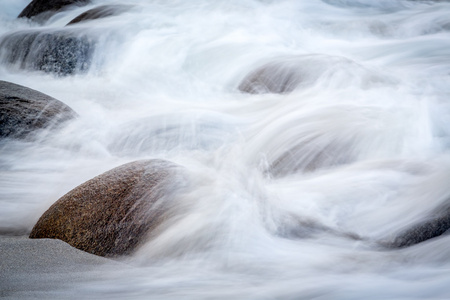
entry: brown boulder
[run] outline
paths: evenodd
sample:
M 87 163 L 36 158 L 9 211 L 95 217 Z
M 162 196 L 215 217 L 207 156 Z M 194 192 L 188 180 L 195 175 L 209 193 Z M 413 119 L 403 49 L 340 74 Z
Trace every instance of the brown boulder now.
M 331 57 L 320 55 L 301 55 L 297 56 L 288 56 L 275 58 L 268 62 L 258 67 L 247 75 L 240 84 L 238 88 L 241 92 L 254 94 L 271 93 L 277 93 L 282 94 L 291 92 L 300 86 L 312 85 L 316 79 L 326 70 L 328 61 Z M 342 58 L 332 58 L 338 61 Z
M 259 66 L 245 76 L 238 87 L 238 90 L 245 93 L 256 94 L 272 93 L 281 94 L 286 94 L 300 88 L 305 88 L 313 85 L 321 79 L 331 82 L 334 77 L 335 82 L 338 86 L 343 87 L 353 84 L 357 84 L 366 87 L 383 82 L 384 79 L 354 62 L 344 57 L 331 56 L 319 54 L 311 54 L 309 55 L 296 55 L 277 57 Z
M 173 163 L 162 160 L 140 160 L 123 165 L 106 172 L 80 185 L 69 192 L 52 205 L 40 218 L 32 230 L 29 238 L 53 238 L 63 240 L 74 247 L 96 255 L 105 256 L 116 256 L 130 253 L 166 218 L 170 207 L 173 194 L 184 183 L 180 176 L 181 167 Z

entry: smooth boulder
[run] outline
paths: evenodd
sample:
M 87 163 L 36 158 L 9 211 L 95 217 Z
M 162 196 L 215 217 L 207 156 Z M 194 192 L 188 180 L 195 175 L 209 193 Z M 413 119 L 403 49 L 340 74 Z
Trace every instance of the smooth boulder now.
M 324 80 L 323 84 L 339 87 L 345 87 L 349 85 L 354 84 L 364 87 L 368 87 L 373 84 L 385 81 L 383 78 L 352 61 L 343 57 L 332 56 L 317 54 L 312 54 L 308 55 L 297 55 L 277 57 L 263 63 L 256 67 L 255 70 L 247 74 L 239 84 L 238 90 L 244 93 L 257 94 L 273 93 L 276 94 L 285 94 L 290 93 L 296 89 L 309 87 L 317 83 L 320 79 Z
M 29 5 L 25 7 L 21 13 L 19 14 L 18 18 L 31 18 L 43 13 L 50 12 L 55 12 L 64 8 L 71 5 L 84 5 L 88 4 L 91 0 L 33 0 Z
M 67 25 L 70 25 L 91 20 L 92 20 L 114 16 L 118 15 L 121 13 L 125 12 L 131 8 L 133 6 L 129 5 L 102 5 L 89 10 L 79 15 L 75 18 L 70 21 Z
M 142 160 L 129 163 L 110 170 L 78 186 L 56 201 L 40 218 L 32 230 L 29 238 L 51 238 L 63 240 L 74 247 L 93 254 L 108 257 L 129 254 L 138 246 L 168 217 L 175 193 L 185 182 L 181 167 L 173 163 L 162 160 Z
M 0 81 L 0 137 L 19 138 L 26 138 L 38 130 L 43 129 L 50 129 L 55 128 L 67 121 L 76 117 L 76 113 L 69 107 L 60 101 L 38 91 L 19 85 L 10 82 Z

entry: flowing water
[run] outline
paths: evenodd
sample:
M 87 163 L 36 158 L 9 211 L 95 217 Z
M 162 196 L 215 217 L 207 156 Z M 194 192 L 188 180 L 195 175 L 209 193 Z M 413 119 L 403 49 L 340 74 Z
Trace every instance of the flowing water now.
M 8 139 L 0 142 L 0 231 L 4 234 L 27 235 L 41 214 L 70 189 L 111 168 L 138 159 L 163 158 L 187 167 L 191 179 L 186 191 L 179 196 L 180 212 L 160 235 L 144 244 L 121 268 L 110 266 L 95 273 L 96 280 L 86 280 L 57 292 L 48 290 L 43 297 L 169 299 L 450 299 L 450 237 L 445 235 L 405 249 L 386 249 L 382 244 L 450 200 L 450 1 L 372 0 L 189 0 L 144 0 L 122 1 L 98 0 L 85 7 L 72 7 L 40 23 L 16 18 L 28 0 L 0 0 L 0 79 L 27 86 L 61 100 L 75 110 L 80 117 L 57 132 L 41 132 L 34 142 Z M 10 52 L 21 52 L 20 46 L 10 46 L 15 37 L 24 32 L 62 33 L 86 42 L 86 62 L 70 70 L 33 68 L 33 57 L 27 61 L 10 59 Z M 275 62 L 294 66 L 304 83 L 288 93 L 243 93 L 238 89 L 243 79 L 262 65 Z M 132 5 L 119 15 L 64 26 L 87 9 L 110 3 Z

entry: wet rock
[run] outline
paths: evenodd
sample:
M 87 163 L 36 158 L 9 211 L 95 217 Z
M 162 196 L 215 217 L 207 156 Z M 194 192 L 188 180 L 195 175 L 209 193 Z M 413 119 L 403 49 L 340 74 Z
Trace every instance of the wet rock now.
M 276 58 L 271 61 L 260 66 L 246 76 L 241 82 L 238 88 L 241 92 L 254 94 L 273 93 L 283 94 L 291 92 L 298 88 L 307 87 L 313 85 L 322 77 L 336 80 L 337 85 L 342 87 L 347 86 L 353 82 L 363 86 L 383 80 L 356 63 L 346 58 L 315 54 L 313 55 L 308 55 L 288 56 Z
M 385 132 L 393 129 L 390 123 L 385 123 L 379 119 L 379 109 L 360 109 L 351 105 L 337 105 L 329 107 L 309 110 L 292 109 L 292 113 L 286 113 L 285 109 L 268 123 L 262 123 L 262 127 L 256 127 L 259 133 L 248 137 L 248 146 L 252 155 L 248 158 L 256 163 L 261 164 L 260 160 L 255 160 L 254 152 L 264 154 L 264 164 L 268 175 L 278 178 L 292 174 L 311 172 L 328 169 L 351 163 L 360 157 L 373 157 L 370 150 L 378 148 L 380 144 L 384 145 Z
M 274 62 L 272 63 L 268 63 L 260 67 L 253 72 L 247 75 L 241 83 L 238 88 L 241 92 L 254 94 L 271 93 L 287 93 L 293 91 L 301 82 L 301 76 L 297 72 L 296 67 L 287 65 L 284 63 Z
M 174 193 L 183 183 L 181 172 L 181 167 L 170 162 L 161 160 L 142 160 L 123 165 L 106 172 L 84 183 L 70 191 L 51 206 L 41 217 L 32 230 L 29 238 L 50 238 L 61 239 L 74 247 L 96 255 L 105 256 L 116 256 L 130 253 L 166 218 Z
M 354 160 L 352 153 L 348 150 L 351 144 L 330 141 L 330 143 L 326 145 L 318 145 L 314 142 L 306 143 L 302 145 L 297 145 L 289 149 L 284 153 L 275 158 L 269 169 L 271 175 L 275 177 L 281 177 L 299 172 L 312 172 L 317 170 L 346 164 Z
M 0 81 L 0 137 L 21 138 L 25 138 L 30 136 L 30 134 L 40 129 L 49 129 L 54 128 L 66 121 L 73 118 L 77 115 L 73 110 L 63 103 L 49 96 L 32 89 L 19 85 L 4 81 Z
M 118 15 L 128 10 L 133 6 L 127 5 L 102 5 L 104 6 L 99 6 L 89 10 L 81 14 L 69 22 L 67 25 L 69 25 L 96 19 L 109 17 Z
M 0 42 L 0 57 L 3 62 L 16 66 L 22 69 L 38 70 L 59 75 L 68 75 L 76 73 L 85 72 L 89 69 L 94 51 L 95 43 L 93 39 L 81 33 L 74 31 L 63 31 L 65 30 L 52 31 L 26 30 L 10 34 L 4 37 Z
M 210 150 L 215 149 L 235 139 L 238 131 L 224 115 L 209 113 L 204 115 L 200 113 L 198 115 L 194 112 L 187 113 L 172 113 L 160 115 L 156 115 L 136 120 L 120 125 L 112 131 L 111 144 L 107 147 L 112 153 L 122 155 L 138 155 L 144 153 L 152 153 L 165 152 L 176 149 L 179 150 Z
M 410 228 L 405 230 L 396 236 L 392 242 L 387 244 L 388 247 L 395 248 L 401 248 L 411 246 L 431 239 L 442 235 L 446 233 L 450 228 L 450 207 L 441 207 L 437 209 L 429 216 L 424 220 L 415 224 Z
M 71 5 L 85 5 L 89 3 L 89 0 L 34 0 L 17 16 L 20 18 L 24 17 L 27 18 L 31 18 L 43 13 L 54 12 Z

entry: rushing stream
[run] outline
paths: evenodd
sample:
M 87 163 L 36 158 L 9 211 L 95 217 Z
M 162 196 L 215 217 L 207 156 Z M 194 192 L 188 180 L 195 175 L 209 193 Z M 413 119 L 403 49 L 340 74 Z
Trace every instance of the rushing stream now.
M 26 235 L 47 208 L 68 191 L 87 180 L 114 167 L 137 159 L 160 158 L 178 163 L 188 169 L 190 184 L 178 198 L 179 212 L 160 233 L 123 261 L 125 267 L 103 266 L 75 284 L 42 292 L 41 297 L 154 299 L 450 299 L 450 236 L 444 235 L 400 250 L 385 247 L 396 235 L 450 203 L 450 1 L 377 0 L 138 0 L 126 1 L 96 0 L 86 6 L 71 7 L 38 22 L 17 18 L 28 0 L 0 0 L 0 78 L 47 94 L 69 105 L 79 117 L 59 130 L 39 133 L 34 140 L 0 139 L 0 235 Z M 105 4 L 119 4 L 116 15 L 67 25 L 70 21 L 87 10 Z M 58 55 L 48 54 L 62 39 L 77 49 L 75 60 L 58 65 Z M 254 87 L 249 77 L 266 73 L 270 83 Z M 34 41 L 36 45 L 27 53 L 26 45 Z

